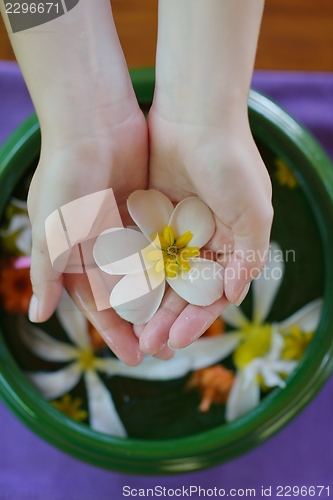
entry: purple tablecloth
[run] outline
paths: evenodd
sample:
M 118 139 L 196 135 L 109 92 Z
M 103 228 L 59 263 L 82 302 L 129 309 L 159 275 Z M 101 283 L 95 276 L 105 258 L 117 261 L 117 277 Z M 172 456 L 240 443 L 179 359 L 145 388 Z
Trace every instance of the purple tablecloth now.
M 229 495 L 238 498 L 242 495 L 242 490 L 235 494 L 236 489 L 256 488 L 256 497 L 261 497 L 261 487 L 272 487 L 272 498 L 276 498 L 277 486 L 329 486 L 333 495 L 333 379 L 331 379 L 316 398 L 301 415 L 275 436 L 258 448 L 231 462 L 202 472 L 166 477 L 137 477 L 101 470 L 72 458 L 52 447 L 28 430 L 0 404 L 0 500 L 116 500 L 126 497 L 122 494 L 124 485 L 136 489 L 160 486 L 162 498 L 170 497 L 173 489 L 185 487 L 184 491 L 173 491 L 183 498 L 190 494 L 190 485 L 206 489 L 207 496 L 222 487 Z M 252 86 L 271 97 L 311 130 L 333 158 L 333 74 L 277 72 L 256 72 Z M 0 143 L 32 112 L 33 108 L 18 68 L 14 63 L 1 62 L 0 67 Z M 201 495 L 193 493 L 191 498 L 203 498 L 203 489 Z M 326 488 L 320 495 L 325 499 L 329 492 Z M 315 499 L 319 492 L 317 488 Z

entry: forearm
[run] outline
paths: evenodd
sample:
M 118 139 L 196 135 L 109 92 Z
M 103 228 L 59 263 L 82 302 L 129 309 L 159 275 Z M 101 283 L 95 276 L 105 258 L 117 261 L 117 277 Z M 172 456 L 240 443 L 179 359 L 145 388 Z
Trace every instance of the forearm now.
M 66 14 L 41 26 L 16 33 L 11 33 L 6 13 L 3 15 L 17 59 L 21 68 L 35 106 L 43 130 L 57 136 L 63 132 L 84 136 L 98 134 L 127 119 L 135 106 L 135 99 L 126 64 L 119 42 L 113 20 L 109 0 L 81 0 L 77 6 Z
M 167 119 L 170 114 L 174 120 L 176 115 L 180 120 L 188 119 L 190 121 L 197 120 L 199 112 L 204 113 L 208 123 L 214 124 L 226 107 L 246 111 L 248 92 L 252 74 L 264 2 L 263 0 L 159 0 L 159 22 L 156 70 L 156 96 L 155 103 L 160 111 Z

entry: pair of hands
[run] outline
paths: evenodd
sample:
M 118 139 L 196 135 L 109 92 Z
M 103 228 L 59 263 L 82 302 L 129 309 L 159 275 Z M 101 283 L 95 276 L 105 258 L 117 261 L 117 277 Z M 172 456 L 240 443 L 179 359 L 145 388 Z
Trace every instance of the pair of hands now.
M 251 279 L 265 266 L 265 260 L 261 257 L 268 248 L 272 216 L 270 179 L 253 140 L 249 127 L 246 112 L 232 114 L 213 125 L 200 120 L 181 120 L 171 112 L 166 114 L 157 92 L 147 122 L 134 98 L 127 103 L 120 119 L 109 123 L 104 114 L 112 111 L 107 106 L 84 117 L 87 122 L 104 124 L 94 128 L 94 134 L 80 133 L 80 116 L 77 131 L 64 129 L 58 138 L 44 133 L 40 162 L 31 185 L 28 200 L 28 209 L 32 224 L 33 243 L 31 272 L 34 294 L 29 314 L 33 321 L 46 321 L 54 311 L 60 298 L 63 284 L 68 289 L 77 304 L 119 358 L 129 365 L 137 365 L 146 353 L 168 360 L 173 354 L 173 349 L 183 348 L 198 338 L 230 302 L 239 304 L 247 293 Z M 131 224 L 126 208 L 126 200 L 134 190 L 154 188 L 163 192 L 175 203 L 189 196 L 199 196 L 212 210 L 216 223 L 216 232 L 207 247 L 215 253 L 223 253 L 225 272 L 225 295 L 207 308 L 189 305 L 169 288 L 158 311 L 147 325 L 131 325 L 119 317 L 114 310 L 96 311 L 87 278 L 83 275 L 62 275 L 53 269 L 49 259 L 45 235 L 45 220 L 52 211 L 75 199 L 111 187 L 114 192 L 124 225 Z M 252 257 L 246 261 L 248 251 Z

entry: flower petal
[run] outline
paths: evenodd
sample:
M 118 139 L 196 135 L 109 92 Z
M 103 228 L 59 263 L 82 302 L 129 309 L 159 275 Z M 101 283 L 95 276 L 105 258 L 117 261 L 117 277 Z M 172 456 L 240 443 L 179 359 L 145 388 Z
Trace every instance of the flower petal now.
M 55 399 L 71 391 L 78 383 L 81 377 L 82 372 L 78 364 L 79 363 L 73 363 L 68 366 L 57 371 L 51 372 L 46 372 L 26 373 L 26 375 L 42 394 L 47 399 Z
M 156 273 L 152 268 L 144 273 L 131 274 L 124 277 L 114 288 L 110 296 L 110 303 L 120 317 L 134 324 L 143 324 L 147 323 L 157 310 L 162 300 L 165 288 L 164 272 Z
M 90 425 L 94 430 L 115 436 L 126 437 L 127 435 L 126 431 L 121 421 L 114 404 L 111 394 L 95 372 L 91 371 L 87 371 L 84 375 L 87 393 L 89 412 L 89 417 Z
M 174 357 L 166 361 L 155 358 L 146 357 L 140 365 L 133 367 L 125 365 L 117 360 L 111 358 L 99 359 L 97 369 L 111 375 L 119 375 L 124 377 L 135 378 L 146 380 L 169 380 L 179 378 L 184 376 L 191 371 L 210 366 L 227 357 L 234 349 L 238 344 L 241 339 L 241 335 L 237 333 L 231 333 L 208 338 L 203 338 L 198 340 L 189 346 L 176 352 Z
M 279 330 L 283 332 L 287 332 L 292 325 L 298 325 L 302 332 L 310 332 L 315 331 L 319 323 L 321 315 L 323 303 L 323 299 L 319 298 L 311 302 L 302 308 L 285 320 L 279 323 L 278 326 Z
M 151 188 L 150 190 L 140 190 L 136 191 L 130 195 L 127 201 L 128 210 L 132 218 L 144 234 L 149 239 L 153 232 L 163 233 L 163 229 L 168 223 L 174 208 L 170 200 L 162 193 Z
M 184 376 L 192 369 L 190 365 L 190 358 L 178 357 L 176 356 L 167 361 L 162 360 L 152 357 L 146 357 L 140 365 L 133 367 L 128 366 L 118 361 L 117 366 L 112 358 L 98 360 L 98 370 L 102 371 L 111 375 L 119 375 L 124 377 L 135 378 L 145 380 L 167 380 L 179 378 Z
M 41 330 L 24 319 L 23 319 L 18 322 L 18 329 L 20 337 L 29 350 L 39 358 L 50 361 L 71 361 L 77 357 L 77 349 L 71 345 L 56 340 Z
M 11 197 L 10 201 L 9 203 L 14 206 L 22 210 L 28 211 L 27 210 L 27 201 L 22 200 L 18 199 L 15 197 Z
M 25 255 L 30 255 L 31 253 L 32 237 L 31 228 L 29 227 L 30 228 L 23 229 L 17 237 L 16 240 L 16 247 Z
M 244 314 L 241 308 L 232 304 L 231 304 L 222 312 L 221 316 L 229 325 L 234 327 L 240 329 L 246 324 L 250 322 L 249 321 Z
M 88 331 L 87 321 L 81 311 L 77 307 L 65 289 L 63 291 L 61 300 L 56 311 L 57 316 L 61 324 L 71 341 L 78 347 L 86 347 L 91 345 L 90 337 Z
M 223 268 L 216 262 L 199 258 L 194 260 L 190 259 L 188 261 L 191 267 L 190 271 L 179 272 L 175 278 L 168 277 L 166 278 L 169 284 L 179 296 L 191 304 L 202 306 L 206 306 L 211 304 L 220 298 L 223 294 Z
M 109 274 L 116 275 L 123 275 L 131 273 L 137 273 L 154 265 L 154 262 L 145 259 L 145 255 L 153 250 L 157 251 L 154 246 L 150 244 L 146 237 L 140 232 L 136 230 L 125 228 L 113 228 L 102 233 L 97 239 L 93 248 L 93 254 L 95 261 L 101 270 Z M 144 258 L 144 266 L 142 258 Z
M 265 358 L 272 361 L 280 359 L 282 350 L 284 346 L 284 340 L 281 334 L 279 333 L 277 324 L 276 323 L 272 323 L 271 328 L 272 333 L 271 336 L 271 344 L 269 352 L 266 354 Z
M 31 230 L 31 226 L 30 221 L 28 215 L 20 214 L 16 215 L 14 215 L 11 219 L 9 225 L 6 229 L 1 229 L 0 231 L 0 235 L 3 236 L 9 236 L 19 231 L 27 229 Z
M 230 355 L 242 339 L 242 334 L 232 332 L 232 333 L 217 335 L 212 337 L 200 338 L 187 347 L 176 352 L 175 358 L 190 359 L 191 361 L 191 370 L 196 370 L 213 365 Z
M 275 387 L 277 386 L 283 388 L 285 387 L 286 383 L 272 368 L 272 367 L 266 364 L 265 363 L 262 367 L 261 372 L 262 377 L 264 382 L 267 387 Z
M 190 242 L 191 246 L 202 248 L 212 237 L 215 230 L 215 221 L 212 212 L 206 204 L 197 197 L 190 197 L 179 202 L 172 214 L 169 223 L 173 228 L 177 239 L 189 230 L 194 235 Z
M 263 323 L 268 315 L 282 282 L 284 271 L 284 263 L 282 260 L 282 255 L 280 247 L 276 242 L 271 242 L 268 262 L 267 262 L 266 266 L 256 279 L 253 280 L 253 321 L 257 323 Z
M 258 406 L 260 399 L 260 388 L 258 383 L 255 378 L 249 381 L 245 381 L 244 372 L 240 371 L 236 376 L 227 401 L 225 418 L 227 422 L 231 422 L 242 416 Z

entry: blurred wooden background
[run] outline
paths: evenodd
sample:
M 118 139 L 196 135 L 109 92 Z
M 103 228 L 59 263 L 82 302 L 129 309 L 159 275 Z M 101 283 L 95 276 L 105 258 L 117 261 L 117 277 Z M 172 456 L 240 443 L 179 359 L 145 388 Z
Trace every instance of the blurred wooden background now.
M 265 10 L 259 43 L 256 64 L 257 69 L 308 70 L 333 71 L 333 0 L 266 0 Z M 123 48 L 130 67 L 153 66 L 156 41 L 157 17 L 157 0 L 112 0 L 114 15 Z M 0 59 L 14 59 L 14 58 L 2 20 L 0 23 Z

